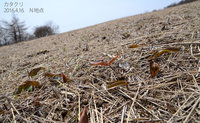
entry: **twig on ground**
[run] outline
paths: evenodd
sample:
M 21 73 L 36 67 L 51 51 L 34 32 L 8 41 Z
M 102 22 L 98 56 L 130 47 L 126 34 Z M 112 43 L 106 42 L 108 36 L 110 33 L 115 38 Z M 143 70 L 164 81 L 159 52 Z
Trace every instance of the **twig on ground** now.
M 183 123 L 186 123 L 194 110 L 199 102 L 200 102 L 200 95 L 199 97 L 193 106 L 193 107 L 187 116 Z
M 13 117 L 13 122 L 16 123 L 15 116 L 13 110 L 13 108 L 11 108 L 11 110 Z
M 122 112 L 121 123 L 124 123 L 124 119 L 125 113 L 127 109 L 127 104 L 125 107 L 124 105 Z
M 167 121 L 167 123 L 171 123 L 172 120 L 178 113 L 185 105 L 188 101 L 193 95 L 193 93 L 188 97 L 187 101 L 186 99 L 185 102 L 180 106 L 182 107 L 178 107 L 180 108 L 175 112 L 177 113 L 174 113 L 172 117 Z
M 141 83 L 140 83 L 137 91 L 135 96 L 132 101 L 133 101 L 131 105 L 130 110 L 129 110 L 127 119 L 126 123 L 128 123 L 129 122 L 130 114 L 136 100 L 137 96 L 138 96 L 141 85 Z

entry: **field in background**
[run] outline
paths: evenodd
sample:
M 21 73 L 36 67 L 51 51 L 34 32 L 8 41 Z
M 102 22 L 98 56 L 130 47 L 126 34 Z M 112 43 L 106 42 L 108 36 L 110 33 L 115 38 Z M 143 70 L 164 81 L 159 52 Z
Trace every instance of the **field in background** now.
M 90 123 L 107 122 L 105 123 L 129 122 L 196 122 L 200 121 L 200 60 L 200 1 L 195 2 L 162 10 L 129 17 L 104 23 L 86 28 L 65 33 L 38 39 L 27 42 L 23 42 L 7 46 L 0 47 L 0 122 L 9 122 L 13 121 L 22 122 L 78 122 L 82 110 L 86 105 Z M 31 81 L 39 82 L 39 85 L 35 84 L 31 84 L 26 86 L 20 86 Z M 33 68 L 43 68 L 36 72 Z M 29 73 L 33 70 L 35 75 Z

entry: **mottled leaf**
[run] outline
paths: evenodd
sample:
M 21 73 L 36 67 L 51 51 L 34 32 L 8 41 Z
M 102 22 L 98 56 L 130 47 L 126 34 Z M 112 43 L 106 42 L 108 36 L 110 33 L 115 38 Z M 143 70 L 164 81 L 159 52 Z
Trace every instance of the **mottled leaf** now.
M 134 44 L 132 45 L 130 45 L 129 48 L 136 48 L 140 45 Z
M 144 43 L 142 44 L 134 44 L 129 46 L 129 48 L 134 48 L 146 46 L 148 45 Z
M 44 72 L 46 73 L 42 74 L 46 77 L 52 78 L 53 77 L 61 77 L 62 75 L 61 74 L 57 74 L 48 72 Z
M 155 62 L 151 60 L 149 63 L 150 63 L 150 73 L 152 78 L 156 76 L 159 71 L 159 65 L 157 63 L 153 63 Z
M 163 54 L 168 53 L 181 51 L 180 50 L 179 48 L 169 47 L 165 49 L 158 52 L 156 52 L 150 57 L 148 59 L 156 58 L 162 55 Z
M 62 72 L 63 82 L 66 83 L 70 83 L 72 81 L 63 73 Z
M 33 77 L 33 76 L 37 75 L 37 73 L 41 70 L 45 71 L 45 68 L 43 67 L 40 67 L 32 69 L 29 73 L 29 76 Z
M 108 83 L 108 86 L 106 87 L 110 88 L 118 86 L 125 85 L 127 88 L 128 90 L 128 84 L 130 83 L 124 80 L 117 80 L 119 81 L 115 81 Z
M 108 66 L 112 64 L 121 54 L 121 51 L 119 55 L 118 55 L 110 61 L 108 62 L 104 62 L 96 63 L 92 63 L 92 65 L 99 65 Z
M 88 121 L 87 108 L 85 106 L 83 110 L 81 113 L 80 119 L 79 123 L 90 123 Z
M 31 87 L 29 86 L 35 87 L 39 87 L 39 82 L 35 81 L 25 81 L 24 84 L 23 84 L 19 86 L 17 91 L 16 94 L 20 94 L 23 90 L 27 90 Z
M 98 65 L 109 66 L 109 63 L 101 62 L 99 63 L 92 63 L 92 65 Z
M 148 59 L 156 58 L 161 55 L 165 53 L 170 53 L 170 50 L 163 50 L 159 52 L 156 52 L 152 55 L 154 56 L 149 57 Z

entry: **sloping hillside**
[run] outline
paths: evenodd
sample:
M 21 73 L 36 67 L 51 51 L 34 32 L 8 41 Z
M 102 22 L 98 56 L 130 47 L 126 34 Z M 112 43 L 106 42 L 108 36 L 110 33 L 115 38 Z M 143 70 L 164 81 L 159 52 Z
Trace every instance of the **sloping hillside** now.
M 117 123 L 122 121 L 129 122 L 200 122 L 200 116 L 200 40 L 200 1 L 183 5 L 162 10 L 129 17 L 104 23 L 86 28 L 65 33 L 16 44 L 8 46 L 0 47 L 0 122 L 9 122 L 13 121 L 22 122 L 78 122 L 81 110 L 86 106 L 90 123 L 106 122 L 107 123 Z M 32 80 L 36 84 L 30 84 Z

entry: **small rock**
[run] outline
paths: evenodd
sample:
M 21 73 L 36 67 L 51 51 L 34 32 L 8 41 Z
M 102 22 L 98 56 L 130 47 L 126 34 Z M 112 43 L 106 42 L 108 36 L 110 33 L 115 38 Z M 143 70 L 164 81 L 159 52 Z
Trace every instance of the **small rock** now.
M 125 62 L 126 63 L 119 63 L 119 67 L 125 70 L 126 71 L 127 71 L 131 68 L 130 67 L 129 63 Z

